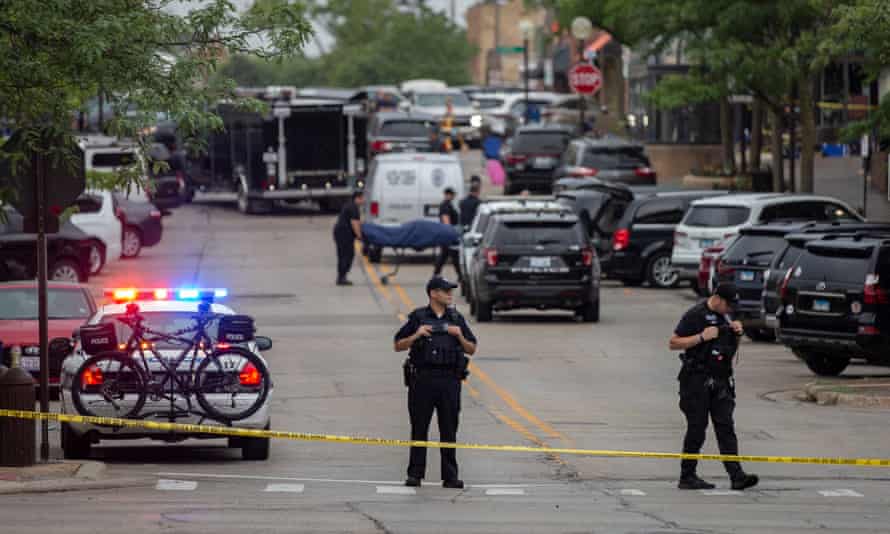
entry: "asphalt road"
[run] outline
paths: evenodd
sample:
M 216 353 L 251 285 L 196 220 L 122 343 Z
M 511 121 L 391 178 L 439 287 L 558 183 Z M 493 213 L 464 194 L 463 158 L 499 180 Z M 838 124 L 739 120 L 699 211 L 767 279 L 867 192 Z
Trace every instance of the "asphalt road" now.
M 699 473 L 719 484 L 716 492 L 681 492 L 675 488 L 679 462 L 666 460 L 610 459 L 461 450 L 457 455 L 467 490 L 446 490 L 439 487 L 438 452 L 430 451 L 428 484 L 414 492 L 401 486 L 408 458 L 406 449 L 307 442 L 274 442 L 269 462 L 245 462 L 221 440 L 170 445 L 143 441 L 102 444 L 93 456 L 108 463 L 111 477 L 147 476 L 153 482 L 146 487 L 3 497 L 0 501 L 0 533 L 149 532 L 573 532 L 810 532 L 819 528 L 834 532 L 888 532 L 887 470 L 769 464 L 745 466 L 763 478 L 757 491 L 732 493 L 720 463 L 705 463 Z M 273 428 L 307 432 L 409 438 L 405 390 L 401 382 L 402 355 L 392 353 L 392 337 L 402 315 L 424 302 L 423 286 L 432 269 L 428 255 L 413 257 L 389 287 L 377 282 L 389 265 L 370 266 L 358 258 L 351 274 L 355 287 L 335 287 L 332 217 L 306 209 L 246 218 L 228 206 L 192 205 L 165 219 L 165 240 L 135 261 L 115 263 L 92 286 L 174 286 L 189 283 L 230 289 L 229 305 L 256 318 L 260 333 L 272 337 L 276 346 L 266 354 L 274 375 Z M 465 442 L 673 452 L 680 448 L 684 427 L 677 405 L 677 356 L 667 351 L 667 339 L 682 312 L 695 301 L 690 290 L 627 289 L 605 281 L 601 323 L 582 324 L 559 312 L 517 312 L 498 316 L 493 323 L 472 326 L 481 341 L 475 371 L 464 388 L 460 439 Z M 886 412 L 799 404 L 788 394 L 814 377 L 780 346 L 744 343 L 738 368 L 738 430 L 743 454 L 889 457 Z M 879 368 L 855 367 L 847 375 L 890 374 Z M 705 450 L 717 451 L 712 433 Z

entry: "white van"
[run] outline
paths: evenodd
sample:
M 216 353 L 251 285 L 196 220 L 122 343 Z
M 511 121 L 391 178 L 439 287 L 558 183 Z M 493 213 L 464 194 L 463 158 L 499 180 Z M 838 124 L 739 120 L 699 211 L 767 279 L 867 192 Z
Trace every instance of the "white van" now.
M 450 154 L 426 153 L 395 153 L 378 155 L 374 160 L 369 171 L 365 187 L 366 197 L 364 218 L 366 222 L 384 225 L 397 225 L 420 219 L 438 220 L 438 208 L 444 197 L 444 190 L 449 187 L 456 192 L 455 207 L 464 194 L 464 180 L 461 162 L 457 156 Z

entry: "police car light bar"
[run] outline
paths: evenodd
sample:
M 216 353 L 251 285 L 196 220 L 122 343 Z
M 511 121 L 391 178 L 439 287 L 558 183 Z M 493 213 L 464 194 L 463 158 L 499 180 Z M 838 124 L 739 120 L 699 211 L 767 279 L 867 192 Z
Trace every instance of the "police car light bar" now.
M 178 288 L 180 289 L 166 288 L 140 289 L 134 288 L 114 288 L 104 290 L 105 295 L 116 302 L 149 301 L 188 300 L 208 300 L 228 297 L 228 290 L 224 288 Z

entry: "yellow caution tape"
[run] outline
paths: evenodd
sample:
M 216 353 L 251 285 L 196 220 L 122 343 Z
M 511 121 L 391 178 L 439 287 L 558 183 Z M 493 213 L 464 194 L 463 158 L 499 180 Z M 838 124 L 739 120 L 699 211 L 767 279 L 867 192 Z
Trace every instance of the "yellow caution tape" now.
M 104 426 L 138 428 L 186 434 L 197 434 L 252 438 L 266 438 L 322 442 L 345 443 L 375 446 L 443 448 L 548 454 L 562 454 L 586 456 L 716 461 L 730 461 L 768 463 L 834 465 L 864 467 L 890 467 L 890 459 L 827 457 L 764 456 L 748 455 L 694 454 L 679 453 L 539 447 L 512 445 L 497 445 L 454 443 L 376 438 L 251 429 L 221 426 L 188 424 L 39 412 L 0 409 L 0 417 L 36 420 L 50 420 L 68 423 L 90 424 Z

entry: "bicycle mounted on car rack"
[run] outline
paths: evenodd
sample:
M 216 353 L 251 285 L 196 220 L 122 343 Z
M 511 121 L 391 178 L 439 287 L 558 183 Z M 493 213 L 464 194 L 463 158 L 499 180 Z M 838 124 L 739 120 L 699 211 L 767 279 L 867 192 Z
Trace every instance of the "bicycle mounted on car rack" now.
M 129 328 L 131 332 L 125 344 L 118 344 L 116 323 L 112 322 L 82 327 L 80 331 L 81 343 L 84 353 L 92 355 L 80 367 L 74 376 L 71 388 L 73 402 L 79 413 L 100 417 L 145 418 L 161 416 L 171 421 L 192 415 L 208 418 L 226 424 L 250 417 L 263 405 L 271 388 L 271 380 L 263 360 L 240 344 L 252 342 L 255 330 L 252 317 L 244 315 L 227 315 L 212 312 L 213 292 L 200 294 L 197 314 L 191 317 L 195 325 L 168 333 L 160 332 L 145 326 L 146 319 L 135 302 L 128 302 L 124 316 L 115 319 Z M 158 342 L 184 347 L 177 357 L 165 357 L 157 348 Z M 141 413 L 147 399 L 154 403 L 168 399 L 170 408 Z M 206 331 L 212 322 L 218 322 L 216 343 Z M 192 402 L 192 395 L 202 411 L 196 410 Z M 188 369 L 180 368 L 188 358 Z M 185 407 L 177 405 L 180 399 L 184 400 Z

